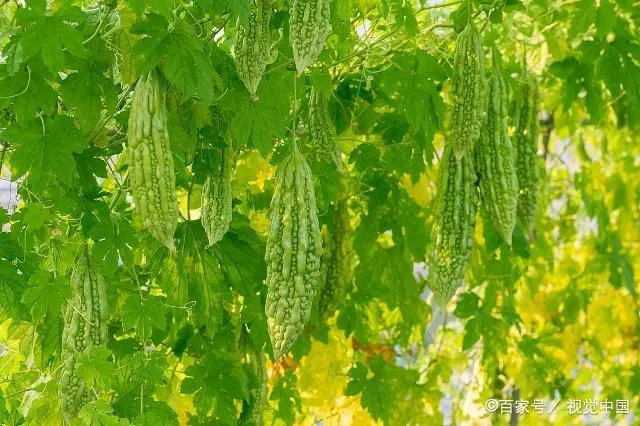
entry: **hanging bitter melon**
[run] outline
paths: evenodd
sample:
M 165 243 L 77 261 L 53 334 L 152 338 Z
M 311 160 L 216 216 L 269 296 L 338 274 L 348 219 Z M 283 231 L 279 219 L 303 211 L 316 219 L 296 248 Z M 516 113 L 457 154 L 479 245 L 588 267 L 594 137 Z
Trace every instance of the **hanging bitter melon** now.
M 106 284 L 104 278 L 92 262 L 87 248 L 85 247 L 71 277 L 71 283 L 73 295 L 65 311 L 61 358 L 62 364 L 59 391 L 62 411 L 66 424 L 70 423 L 84 405 L 95 398 L 93 390 L 81 379 L 78 373 L 78 362 L 81 355 L 88 352 L 92 347 L 105 346 L 107 342 L 107 303 Z
M 270 223 L 265 258 L 267 265 L 267 283 L 266 312 L 269 332 L 276 359 L 289 351 L 309 320 L 313 301 L 319 281 L 322 246 L 312 175 L 308 164 L 294 143 L 292 153 L 282 161 L 277 170 L 276 185 L 271 203 Z
M 480 136 L 480 132 L 484 113 L 486 90 L 483 44 L 481 36 L 471 20 L 457 37 L 452 80 L 452 107 L 449 126 L 451 140 L 456 158 L 460 160 L 473 146 Z
M 297 71 L 299 76 L 312 63 L 315 61 L 323 49 L 329 32 L 330 24 L 330 6 L 331 0 L 293 0 L 290 16 L 290 39 L 293 50 L 294 59 Z
M 435 219 L 432 230 L 432 245 L 430 259 L 428 285 L 432 289 L 436 303 L 443 309 L 459 287 L 462 285 L 472 249 L 476 218 L 477 201 L 476 176 L 472 160 L 471 153 L 465 154 L 460 160 L 456 160 L 452 145 L 448 145 L 445 149 L 441 163 L 439 184 L 435 204 L 434 215 Z
M 336 140 L 336 133 L 335 128 L 329 114 L 328 105 L 328 99 L 321 90 L 312 88 L 309 101 L 309 123 L 310 137 L 314 154 L 317 160 L 327 162 L 334 165 L 340 172 L 342 169 L 342 160 L 341 151 Z
M 318 306 L 319 319 L 323 322 L 334 314 L 343 300 L 352 282 L 353 273 L 352 264 L 353 254 L 352 247 L 350 218 L 346 199 L 341 199 L 336 203 L 335 212 L 335 222 L 332 232 L 327 228 L 323 229 L 323 251 L 320 274 L 320 286 Z
M 507 116 L 507 93 L 505 84 L 501 74 L 498 54 L 494 49 L 493 58 L 494 69 L 489 81 L 488 104 L 486 121 L 482 129 L 481 136 L 475 147 L 475 166 L 478 177 L 478 185 L 482 202 L 495 228 L 506 242 L 511 245 L 512 235 L 516 222 L 517 213 L 518 181 L 516 174 L 514 150 L 508 133 Z
M 516 164 L 517 176 L 519 183 L 518 214 L 528 235 L 532 235 L 535 219 L 538 197 L 538 189 L 540 180 L 539 159 L 537 152 L 537 144 L 539 129 L 538 115 L 539 101 L 539 91 L 538 82 L 535 76 L 526 70 L 520 83 L 520 96 L 517 104 L 515 118 Z
M 209 245 L 212 245 L 220 241 L 229 228 L 232 218 L 232 191 L 231 178 L 235 164 L 235 156 L 232 147 L 222 148 L 222 154 L 221 163 L 215 172 L 207 176 L 202 188 L 201 203 L 201 220 L 206 233 L 208 237 Z
M 150 234 L 172 251 L 176 250 L 173 238 L 177 225 L 178 212 L 176 194 L 174 166 L 167 126 L 166 92 L 157 71 L 153 70 L 139 79 L 135 87 L 128 127 L 129 160 L 129 176 L 135 205 L 141 216 L 145 227 Z
M 271 0 L 249 0 L 251 5 L 248 25 L 242 24 L 238 19 L 237 30 L 234 45 L 234 55 L 237 71 L 240 78 L 244 83 L 251 95 L 255 97 L 259 85 L 266 67 L 270 60 L 271 39 L 270 35 L 271 31 L 270 26 L 272 10 Z
M 250 394 L 250 399 L 244 402 L 239 424 L 243 426 L 263 426 L 263 413 L 267 404 L 268 376 L 266 366 L 266 359 L 263 351 L 255 347 L 253 343 L 248 343 L 247 363 L 250 374 L 250 383 L 253 385 Z

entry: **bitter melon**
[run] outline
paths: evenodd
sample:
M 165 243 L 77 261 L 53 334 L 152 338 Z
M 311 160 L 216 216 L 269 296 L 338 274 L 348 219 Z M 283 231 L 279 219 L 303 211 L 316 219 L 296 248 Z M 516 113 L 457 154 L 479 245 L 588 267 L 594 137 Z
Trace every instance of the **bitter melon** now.
M 66 423 L 70 423 L 84 405 L 95 398 L 93 390 L 78 375 L 78 362 L 80 355 L 88 352 L 93 346 L 104 346 L 107 342 L 107 300 L 105 280 L 90 259 L 89 250 L 85 248 L 71 276 L 71 283 L 73 294 L 66 309 L 64 320 L 65 324 L 62 337 L 62 351 L 61 355 L 62 363 L 59 391 L 62 412 Z
M 534 225 L 537 206 L 538 188 L 540 179 L 539 162 L 537 151 L 537 143 L 539 128 L 538 116 L 539 100 L 539 89 L 536 76 L 526 71 L 520 84 L 520 95 L 515 115 L 516 163 L 517 176 L 519 183 L 518 203 L 517 210 L 526 232 L 531 236 Z
M 314 154 L 317 160 L 327 162 L 336 166 L 340 172 L 342 169 L 342 165 L 341 150 L 337 143 L 335 128 L 329 114 L 328 105 L 328 101 L 322 90 L 312 89 L 309 102 L 309 124 L 310 136 Z
M 453 148 L 449 143 L 445 149 L 441 164 L 438 191 L 435 202 L 435 219 L 432 230 L 432 245 L 430 259 L 428 286 L 432 289 L 436 303 L 443 309 L 462 283 L 472 249 L 478 199 L 476 185 L 477 180 L 472 160 L 471 153 L 465 154 L 459 161 L 454 157 Z
M 453 103 L 450 118 L 450 134 L 456 158 L 460 160 L 473 146 L 480 136 L 484 111 L 486 86 L 484 66 L 484 56 L 482 38 L 471 20 L 457 38 L 452 80 L 452 97 Z
M 173 237 L 177 224 L 178 213 L 176 195 L 174 166 L 167 126 L 166 92 L 157 72 L 153 70 L 139 79 L 135 87 L 128 127 L 128 140 L 130 153 L 129 174 L 133 196 L 136 208 L 140 213 L 145 227 L 150 234 L 172 251 L 176 251 Z
M 319 317 L 323 322 L 334 314 L 345 296 L 352 281 L 352 262 L 351 227 L 349 213 L 346 199 L 341 199 L 336 203 L 335 214 L 335 223 L 331 233 L 327 228 L 323 229 L 323 246 L 324 250 L 322 258 L 320 277 L 320 287 L 318 306 Z
M 330 22 L 330 6 L 331 0 L 293 0 L 290 17 L 290 39 L 293 50 L 294 59 L 298 75 L 301 75 L 308 66 L 315 61 L 323 49 L 329 32 Z
M 488 104 L 486 122 L 482 129 L 481 136 L 475 147 L 475 166 L 478 177 L 479 189 L 482 202 L 494 226 L 506 242 L 511 245 L 513 230 L 516 224 L 518 189 L 518 180 L 516 174 L 514 150 L 508 133 L 507 116 L 507 90 L 501 72 L 498 56 L 494 50 L 493 59 L 494 67 L 492 75 L 489 80 Z
M 263 414 L 267 401 L 267 390 L 268 378 L 266 366 L 264 352 L 253 345 L 249 343 L 249 350 L 247 355 L 248 359 L 248 365 L 250 373 L 250 382 L 253 384 L 249 401 L 244 402 L 239 424 L 243 426 L 263 426 Z
M 207 176 L 202 188 L 201 205 L 201 221 L 208 237 L 209 245 L 212 245 L 220 241 L 229 228 L 232 218 L 232 193 L 231 178 L 235 162 L 235 158 L 233 150 L 230 146 L 222 150 L 222 156 L 221 163 L 217 171 Z
M 234 55 L 238 74 L 240 78 L 244 83 L 251 95 L 255 97 L 260 81 L 271 56 L 270 51 L 271 47 L 270 26 L 272 10 L 271 0 L 250 0 L 251 6 L 248 25 L 243 25 L 239 20 L 237 26 L 237 31 L 234 46 Z
M 308 164 L 294 143 L 292 153 L 284 159 L 277 169 L 276 185 L 271 203 L 270 222 L 265 259 L 267 263 L 267 284 L 268 288 L 265 308 L 271 341 L 276 359 L 286 353 L 297 339 L 309 320 L 313 301 L 319 281 L 322 246 L 312 175 Z

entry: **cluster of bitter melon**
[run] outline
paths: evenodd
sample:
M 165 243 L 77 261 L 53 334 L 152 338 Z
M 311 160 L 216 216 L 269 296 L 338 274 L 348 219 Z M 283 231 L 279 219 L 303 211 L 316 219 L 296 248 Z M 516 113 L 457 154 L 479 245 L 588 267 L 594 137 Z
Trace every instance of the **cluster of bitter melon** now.
M 66 309 L 64 320 L 64 328 L 62 338 L 62 365 L 59 392 L 62 412 L 66 423 L 70 423 L 84 405 L 94 399 L 94 392 L 80 377 L 78 373 L 78 361 L 81 354 L 86 353 L 93 347 L 106 345 L 107 339 L 107 300 L 105 280 L 90 259 L 88 249 L 84 249 L 72 274 L 71 281 L 73 295 Z
M 335 212 L 335 223 L 332 231 L 323 228 L 323 252 L 320 277 L 320 288 L 318 304 L 319 319 L 323 322 L 334 314 L 347 292 L 352 281 L 352 254 L 350 218 L 346 199 L 341 199 L 336 203 Z
M 435 220 L 432 230 L 432 248 L 430 257 L 429 278 L 429 284 L 434 294 L 434 299 L 439 306 L 444 308 L 457 289 L 463 282 L 464 274 L 467 268 L 472 248 L 476 217 L 477 203 L 478 199 L 476 185 L 477 180 L 471 153 L 467 153 L 459 161 L 455 157 L 453 147 L 449 144 L 445 149 L 441 164 L 439 185 L 435 203 Z
M 271 203 L 270 223 L 265 258 L 267 265 L 267 283 L 268 289 L 265 308 L 270 336 L 276 359 L 286 353 L 297 339 L 308 321 L 319 281 L 322 246 L 312 175 L 308 164 L 294 143 L 292 153 L 282 161 L 277 170 L 276 185 Z
M 290 17 L 290 37 L 296 68 L 299 75 L 312 63 L 315 61 L 324 47 L 329 30 L 330 24 L 330 6 L 331 0 L 293 0 Z
M 539 98 L 539 89 L 536 77 L 529 72 L 525 72 L 520 83 L 520 95 L 516 109 L 515 126 L 516 164 L 517 176 L 519 183 L 518 214 L 527 233 L 531 235 L 534 226 L 538 194 L 538 186 L 540 180 L 537 149 L 537 143 L 539 128 L 538 118 Z
M 494 226 L 506 242 L 511 246 L 512 234 L 516 223 L 517 209 L 518 185 L 513 147 L 508 133 L 507 116 L 507 93 L 499 62 L 499 56 L 494 49 L 493 58 L 494 69 L 488 84 L 488 101 L 486 122 L 482 129 L 481 136 L 475 147 L 475 166 L 478 178 L 481 200 Z
M 153 70 L 139 79 L 135 87 L 128 127 L 129 160 L 129 175 L 136 208 L 140 213 L 145 227 L 153 236 L 171 250 L 176 250 L 173 238 L 177 223 L 178 210 L 176 196 L 174 166 L 167 126 L 166 92 L 157 71 Z
M 480 136 L 485 103 L 486 82 L 484 72 L 484 56 L 482 39 L 471 19 L 457 39 L 452 80 L 452 87 L 453 105 L 449 124 L 451 140 L 456 158 L 460 160 L 473 146 Z
M 264 352 L 251 343 L 250 342 L 249 347 L 247 364 L 249 368 L 250 376 L 250 381 L 253 385 L 250 395 L 250 399 L 244 402 L 239 424 L 243 426 L 263 426 L 263 414 L 267 401 L 267 390 L 268 378 L 266 366 Z
M 222 159 L 218 169 L 213 173 L 207 176 L 202 188 L 201 203 L 201 221 L 208 237 L 209 245 L 212 245 L 220 241 L 229 228 L 230 223 L 232 219 L 232 195 L 231 178 L 235 163 L 235 157 L 232 147 L 227 147 L 222 150 Z
M 309 124 L 310 136 L 314 154 L 317 160 L 327 162 L 336 166 L 337 170 L 341 170 L 342 164 L 341 151 L 337 143 L 335 128 L 329 114 L 328 105 L 328 100 L 322 91 L 312 88 L 309 103 Z
M 272 10 L 271 0 L 250 0 L 251 7 L 248 25 L 245 25 L 238 21 L 237 30 L 234 46 L 234 55 L 238 74 L 253 97 L 254 97 L 265 69 L 270 59 L 271 40 L 270 33 L 270 25 Z

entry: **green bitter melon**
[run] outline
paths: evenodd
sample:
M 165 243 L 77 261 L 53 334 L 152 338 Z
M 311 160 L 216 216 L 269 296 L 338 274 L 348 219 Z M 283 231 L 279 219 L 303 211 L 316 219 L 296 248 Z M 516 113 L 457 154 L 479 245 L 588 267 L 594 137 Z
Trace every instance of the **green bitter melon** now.
M 445 149 L 441 164 L 438 191 L 435 202 L 435 219 L 432 230 L 432 245 L 430 258 L 428 283 L 434 294 L 435 302 L 444 309 L 458 287 L 462 285 L 472 249 L 475 227 L 477 203 L 478 199 L 476 185 L 477 180 L 472 160 L 471 153 L 465 154 L 460 160 L 456 160 L 452 147 L 449 143 Z
M 150 234 L 172 251 L 176 251 L 173 236 L 177 226 L 178 211 L 176 193 L 174 166 L 167 126 L 166 92 L 156 71 L 152 71 L 138 79 L 134 92 L 128 128 L 128 140 L 130 153 L 129 170 L 132 192 L 136 208 L 140 213 L 145 227 Z
M 237 31 L 234 46 L 234 55 L 238 74 L 240 78 L 244 83 L 251 95 L 255 97 L 258 87 L 271 56 L 270 52 L 271 46 L 270 26 L 272 10 L 271 0 L 249 0 L 252 4 L 250 12 L 248 25 L 243 25 L 239 20 L 237 26 Z
M 80 356 L 96 346 L 105 346 L 107 342 L 107 303 L 106 284 L 104 278 L 92 263 L 88 251 L 85 247 L 71 277 L 71 283 L 73 294 L 66 309 L 64 320 L 64 328 L 62 338 L 62 365 L 59 392 L 62 412 L 66 423 L 70 423 L 84 405 L 95 398 L 93 390 L 81 379 L 78 373 L 78 361 Z
M 312 88 L 309 103 L 309 124 L 310 136 L 314 154 L 317 160 L 327 162 L 334 165 L 340 172 L 342 169 L 342 159 L 340 147 L 337 143 L 335 128 L 329 114 L 328 105 L 328 100 L 321 90 Z
M 267 284 L 268 288 L 265 308 L 271 341 L 276 359 L 289 351 L 309 320 L 313 301 L 319 281 L 322 246 L 312 175 L 308 164 L 294 143 L 292 153 L 282 161 L 277 170 L 276 185 L 271 203 L 270 223 L 265 259 L 267 263 Z
M 298 75 L 301 75 L 308 66 L 315 61 L 323 49 L 329 32 L 330 22 L 330 6 L 331 0 L 293 0 L 290 17 L 290 39 L 293 50 L 294 59 Z
M 456 158 L 460 160 L 473 146 L 480 136 L 481 129 L 484 112 L 486 86 L 484 66 L 484 57 L 482 37 L 471 20 L 457 38 L 452 80 L 452 109 L 450 117 L 450 134 Z
M 228 230 L 232 219 L 232 193 L 231 178 L 235 164 L 235 157 L 232 147 L 222 148 L 222 156 L 221 163 L 217 171 L 207 176 L 202 188 L 201 205 L 201 221 L 208 237 L 209 245 L 213 245 L 222 239 L 224 235 Z
M 538 195 L 538 189 L 540 180 L 539 159 L 537 152 L 537 142 L 539 130 L 538 114 L 539 102 L 539 89 L 536 76 L 526 71 L 520 84 L 520 95 L 515 116 L 516 164 L 517 176 L 519 183 L 518 214 L 527 233 L 530 237 L 534 227 Z
M 334 314 L 343 300 L 352 282 L 352 254 L 350 218 L 346 199 L 341 199 L 336 203 L 335 214 L 335 222 L 332 232 L 327 228 L 323 229 L 323 245 L 324 251 L 322 257 L 320 277 L 320 288 L 318 304 L 318 312 L 322 323 Z
M 266 359 L 263 351 L 257 348 L 250 342 L 247 355 L 248 359 L 247 362 L 250 373 L 250 380 L 253 385 L 251 391 L 249 400 L 244 402 L 239 424 L 243 426 L 263 426 L 263 413 L 267 404 L 268 376 L 266 366 Z
M 482 202 L 495 228 L 507 244 L 511 245 L 512 235 L 516 222 L 517 213 L 518 181 L 516 173 L 514 150 L 508 133 L 507 116 L 507 93 L 505 84 L 501 74 L 498 54 L 494 49 L 493 57 L 494 69 L 489 81 L 488 105 L 485 125 L 482 129 L 481 136 L 475 147 L 475 166 L 478 178 L 479 190 Z

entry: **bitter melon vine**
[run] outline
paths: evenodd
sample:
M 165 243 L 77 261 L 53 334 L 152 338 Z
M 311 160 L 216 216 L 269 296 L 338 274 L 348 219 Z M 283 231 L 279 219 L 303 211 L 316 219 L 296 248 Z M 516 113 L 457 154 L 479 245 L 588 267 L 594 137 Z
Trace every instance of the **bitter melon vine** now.
M 494 51 L 493 58 L 494 69 L 488 85 L 488 104 L 486 122 L 482 129 L 481 136 L 475 148 L 475 165 L 478 178 L 480 194 L 483 204 L 494 226 L 506 242 L 511 245 L 512 235 L 516 222 L 517 210 L 518 182 L 516 174 L 514 152 L 508 132 L 507 119 L 507 93 L 505 83 L 502 77 L 497 52 Z
M 265 259 L 267 263 L 267 280 L 268 289 L 265 308 L 271 341 L 276 359 L 288 352 L 309 320 L 313 301 L 319 280 L 322 247 L 313 182 L 310 167 L 294 143 L 292 153 L 283 160 L 277 170 L 276 185 L 271 203 L 270 223 Z
M 128 140 L 130 152 L 129 175 L 136 208 L 140 213 L 145 227 L 151 235 L 161 242 L 172 251 L 176 250 L 173 237 L 177 224 L 178 213 L 176 196 L 174 168 L 167 126 L 166 92 L 155 70 L 139 78 L 135 87 L 128 127 Z
M 222 150 L 222 156 L 221 163 L 217 171 L 207 176 L 202 188 L 201 205 L 201 221 L 208 237 L 209 245 L 212 245 L 220 241 L 229 228 L 230 223 L 232 219 L 232 196 L 231 177 L 235 163 L 235 158 L 233 150 L 230 146 Z
M 250 343 L 248 346 L 247 361 L 250 373 L 250 382 L 253 384 L 249 400 L 244 402 L 239 424 L 243 426 L 263 426 L 263 414 L 267 401 L 267 390 L 268 378 L 266 366 L 264 352 Z
M 441 163 L 439 186 L 435 202 L 435 220 L 432 230 L 432 245 L 429 270 L 429 284 L 434 294 L 435 301 L 440 307 L 444 308 L 457 289 L 463 282 L 465 272 L 467 268 L 472 248 L 478 198 L 476 187 L 477 180 L 470 152 L 464 155 L 460 160 L 456 160 L 452 146 L 448 145 L 445 150 Z
M 336 203 L 335 214 L 335 223 L 331 233 L 327 228 L 323 229 L 323 246 L 324 250 L 322 258 L 320 278 L 320 288 L 318 306 L 319 317 L 323 322 L 334 314 L 347 292 L 352 280 L 352 265 L 351 224 L 346 200 L 342 199 Z
M 294 0 L 291 10 L 290 21 L 290 37 L 296 68 L 299 75 L 312 63 L 316 60 L 323 48 L 329 31 L 330 23 L 330 6 L 331 0 Z
M 73 294 L 66 309 L 64 320 L 65 324 L 62 337 L 62 365 L 59 391 L 62 411 L 66 424 L 70 423 L 84 405 L 94 399 L 94 392 L 80 377 L 78 373 L 78 362 L 80 355 L 87 352 L 93 347 L 106 345 L 107 339 L 107 300 L 105 280 L 92 263 L 89 256 L 88 249 L 84 249 L 71 277 L 71 283 Z
M 484 112 L 486 85 L 484 73 L 484 56 L 482 38 L 471 20 L 457 38 L 452 81 L 452 109 L 450 117 L 450 134 L 456 157 L 459 160 L 471 149 L 480 136 L 481 129 Z
M 516 154 L 517 159 L 516 166 L 518 180 L 520 184 L 517 210 L 518 214 L 527 233 L 531 236 L 535 220 L 538 194 L 538 186 L 540 180 L 537 149 L 537 141 L 539 129 L 538 117 L 539 99 L 539 89 L 536 76 L 526 71 L 520 84 L 520 96 L 517 107 L 515 121 Z
M 271 46 L 270 31 L 270 25 L 272 9 L 271 0 L 253 0 L 250 13 L 248 25 L 245 25 L 238 21 L 236 38 L 234 44 L 234 53 L 237 70 L 239 76 L 252 96 L 255 96 L 264 71 L 270 59 L 270 50 Z
M 335 128 L 329 115 L 328 104 L 326 97 L 321 90 L 312 89 L 309 102 L 309 122 L 310 136 L 314 154 L 317 160 L 327 162 L 336 166 L 338 170 L 342 170 L 342 164 L 341 151 L 337 143 Z

